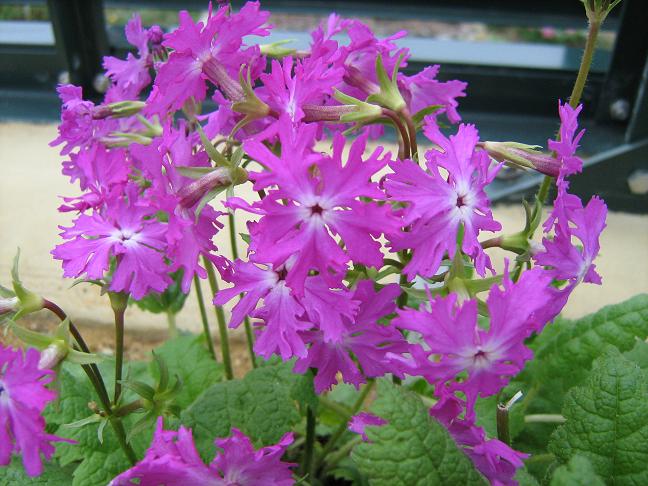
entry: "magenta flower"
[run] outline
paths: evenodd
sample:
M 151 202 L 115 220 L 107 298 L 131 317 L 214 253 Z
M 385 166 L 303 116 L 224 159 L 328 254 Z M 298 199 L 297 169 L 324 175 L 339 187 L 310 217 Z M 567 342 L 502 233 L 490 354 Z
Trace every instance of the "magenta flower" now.
M 148 30 L 142 27 L 141 17 L 136 14 L 126 23 L 125 32 L 127 41 L 133 46 L 137 48 L 138 57 L 129 52 L 125 60 L 109 56 L 104 57 L 103 64 L 106 74 L 113 82 L 119 92 L 121 99 L 136 99 L 140 93 L 151 81 L 149 70 L 152 65 L 148 43 L 150 37 L 159 37 L 159 27 L 155 26 Z
M 32 348 L 25 351 L 4 347 L 0 342 L 0 466 L 9 465 L 13 453 L 20 454 L 27 474 L 32 477 L 40 475 L 43 470 L 41 454 L 49 461 L 55 450 L 51 442 L 60 441 L 75 443 L 73 441 L 45 433 L 45 421 L 41 415 L 47 404 L 56 399 L 56 393 L 45 386 L 54 379 L 54 371 L 39 369 L 40 354 Z
M 149 486 L 182 486 L 193 484 L 223 486 L 237 485 L 242 486 L 272 485 L 288 486 L 294 483 L 290 469 L 295 464 L 281 462 L 281 457 L 293 440 L 292 434 L 287 434 L 275 445 L 255 450 L 249 438 L 236 429 L 232 429 L 232 437 L 224 439 L 216 439 L 215 443 L 221 450 L 209 465 L 204 464 L 195 447 L 191 430 L 181 426 L 178 431 L 168 431 L 163 429 L 163 419 L 159 417 L 153 440 L 143 460 L 111 481 L 110 486 L 126 486 L 130 485 Z
M 82 88 L 70 84 L 57 86 L 57 91 L 62 102 L 61 117 L 61 122 L 58 128 L 59 135 L 54 141 L 50 142 L 50 146 L 56 146 L 63 143 L 65 144 L 61 151 L 62 156 L 68 154 L 75 148 L 89 145 L 95 138 L 96 132 L 100 121 L 94 119 L 93 114 L 95 107 L 94 103 L 82 99 Z
M 229 327 L 238 327 L 246 315 L 262 319 L 264 324 L 255 343 L 254 352 L 267 358 L 276 352 L 285 360 L 298 356 L 306 356 L 306 346 L 298 332 L 312 328 L 312 324 L 301 319 L 305 312 L 303 305 L 297 300 L 285 282 L 286 270 L 280 266 L 276 271 L 270 266 L 263 267 L 253 263 L 236 260 L 231 271 L 226 273 L 226 280 L 233 282 L 235 287 L 221 290 L 214 298 L 214 305 L 222 305 L 241 293 L 245 295 L 232 310 L 232 316 Z M 262 299 L 264 304 L 257 309 L 257 305 Z
M 247 2 L 237 13 L 229 14 L 229 5 L 222 5 L 214 15 L 211 11 L 205 25 L 201 22 L 195 23 L 186 10 L 179 13 L 179 27 L 174 31 L 166 35 L 163 45 L 174 50 L 166 62 L 160 66 L 148 104 L 153 105 L 152 112 L 163 113 L 181 108 L 185 101 L 192 97 L 197 101 L 202 101 L 205 97 L 207 89 L 206 79 L 212 81 L 229 99 L 236 100 L 241 99 L 242 91 L 238 81 L 239 69 L 244 65 L 251 66 L 260 55 L 257 45 L 242 50 L 244 36 L 250 35 L 265 36 L 270 32 L 264 25 L 269 17 L 269 13 L 260 10 L 258 2 Z
M 603 201 L 594 195 L 584 208 L 582 202 L 578 197 L 566 193 L 561 202 L 563 206 L 555 226 L 555 235 L 553 239 L 547 238 L 543 239 L 544 250 L 534 256 L 536 263 L 550 268 L 549 272 L 556 280 L 568 280 L 571 288 L 582 281 L 601 285 L 601 277 L 596 271 L 596 267 L 593 263 L 600 249 L 599 240 L 601 234 L 606 225 L 607 207 Z M 581 243 L 575 246 L 572 242 L 575 237 Z
M 445 298 L 438 297 L 429 301 L 429 307 L 422 305 L 420 310 L 403 309 L 398 311 L 399 316 L 393 323 L 397 327 L 414 331 L 421 335 L 427 346 L 426 358 L 420 362 L 420 373 L 432 383 L 440 384 L 452 381 L 449 389 L 464 392 L 470 411 L 478 395 L 484 397 L 495 394 L 507 384 L 510 378 L 522 370 L 524 363 L 532 357 L 532 353 L 523 343 L 533 330 L 541 329 L 545 323 L 537 320 L 545 316 L 544 308 L 552 303 L 552 295 L 542 290 L 550 285 L 550 276 L 540 270 L 526 272 L 524 278 L 517 285 L 506 279 L 503 289 L 492 287 L 487 302 L 490 318 L 490 324 L 487 330 L 480 327 L 477 320 L 477 301 L 471 300 L 459 305 L 455 293 Z M 454 382 L 461 373 L 468 374 L 463 380 Z M 529 292 L 529 288 L 534 288 L 536 292 Z
M 427 67 L 420 72 L 412 76 L 407 76 L 400 73 L 398 80 L 401 91 L 411 113 L 415 113 L 432 105 L 438 105 L 442 107 L 451 123 L 457 123 L 462 120 L 457 110 L 458 103 L 457 98 L 465 96 L 466 83 L 462 81 L 454 80 L 443 82 L 436 79 L 440 68 L 439 64 Z
M 434 407 L 430 409 L 430 415 L 434 417 L 446 427 L 453 438 L 473 462 L 475 466 L 494 486 L 517 486 L 518 482 L 513 479 L 518 469 L 524 466 L 523 460 L 529 455 L 516 451 L 497 439 L 487 439 L 485 431 L 474 423 L 474 418 L 459 418 L 466 404 L 462 400 L 442 389 L 437 391 L 440 395 L 440 399 Z
M 360 282 L 350 298 L 359 303 L 358 311 L 350 319 L 347 315 L 343 319 L 343 331 L 336 340 L 326 339 L 326 332 L 320 330 L 301 333 L 310 345 L 307 356 L 301 358 L 296 362 L 294 371 L 301 374 L 310 368 L 317 368 L 317 374 L 314 381 L 316 393 L 322 393 L 338 382 L 337 376 L 339 372 L 344 382 L 352 384 L 357 388 L 366 381 L 365 377 L 378 377 L 390 373 L 403 377 L 402 365 L 396 357 L 409 351 L 409 346 L 399 331 L 395 327 L 378 324 L 378 320 L 396 310 L 395 298 L 401 293 L 397 284 L 389 285 L 377 292 L 373 289 L 373 281 L 365 280 Z M 335 302 L 331 302 L 329 315 L 335 312 Z
M 576 133 L 578 129 L 578 116 L 582 109 L 582 104 L 574 109 L 567 103 L 561 104 L 559 101 L 559 112 L 561 124 L 557 140 L 549 140 L 548 145 L 549 149 L 555 152 L 560 164 L 559 174 L 557 178 L 557 186 L 561 189 L 566 190 L 568 186 L 565 180 L 566 176 L 581 172 L 583 161 L 575 155 L 580 140 L 584 134 L 585 130 Z
M 129 205 L 122 201 L 116 201 L 114 205 L 109 206 L 103 214 L 96 212 L 91 216 L 83 215 L 76 219 L 72 227 L 64 228 L 61 236 L 68 241 L 58 246 L 51 252 L 54 258 L 63 261 L 64 277 L 78 277 L 84 274 L 88 279 L 99 280 L 106 278 L 113 256 L 116 264 L 115 270 L 110 279 L 109 289 L 116 292 L 130 292 L 135 299 L 140 299 L 151 291 L 162 292 L 171 282 L 162 252 L 165 247 L 164 235 L 166 230 L 165 226 L 152 218 L 153 211 L 149 208 L 140 207 Z
M 327 97 L 333 94 L 333 88 L 341 82 L 343 72 L 342 68 L 331 68 L 322 60 L 307 58 L 303 61 L 296 61 L 293 68 L 293 57 L 285 57 L 280 64 L 277 60 L 272 60 L 272 67 L 270 73 L 261 75 L 260 78 L 263 83 L 263 88 L 259 90 L 259 95 L 277 115 L 286 114 L 289 120 L 295 123 L 299 122 L 304 118 L 305 114 L 302 108 L 305 104 L 321 105 Z M 286 119 L 280 119 L 277 123 L 286 123 Z
M 396 231 L 399 224 L 388 205 L 362 201 L 360 197 L 382 200 L 385 196 L 375 183 L 369 179 L 389 161 L 388 155 L 381 157 L 382 147 L 377 148 L 365 161 L 362 157 L 367 138 L 361 137 L 354 141 L 345 164 L 341 160 L 345 141 L 342 135 L 334 137 L 332 159 L 305 151 L 303 138 L 296 150 L 293 144 L 285 144 L 289 137 L 283 131 L 281 159 L 259 142 L 247 142 L 244 147 L 250 156 L 266 166 L 271 172 L 264 174 L 253 174 L 256 190 L 275 183 L 279 188 L 271 190 L 263 200 L 245 209 L 263 215 L 258 223 L 250 224 L 252 260 L 271 263 L 277 268 L 294 255 L 295 261 L 286 278 L 287 284 L 299 295 L 303 294 L 306 276 L 310 270 L 317 270 L 331 287 L 339 287 L 348 260 L 376 267 L 381 266 L 383 257 L 378 236 Z M 336 235 L 342 238 L 344 249 L 337 244 Z
M 498 231 L 502 226 L 493 219 L 484 187 L 493 180 L 500 166 L 490 168 L 490 161 L 486 152 L 474 150 L 479 139 L 477 131 L 473 125 L 461 125 L 456 135 L 445 138 L 437 129 L 433 118 L 427 118 L 426 133 L 442 150 L 431 150 L 426 153 L 426 170 L 419 167 L 415 162 L 408 160 L 393 162 L 390 166 L 395 172 L 388 176 L 385 187 L 392 200 L 409 203 L 403 221 L 410 230 L 391 237 L 392 249 L 397 252 L 406 249 L 413 249 L 412 259 L 403 269 L 411 281 L 417 274 L 429 278 L 436 273 L 445 254 L 452 260 L 457 249 L 457 237 L 460 227 L 463 227 L 462 251 L 473 258 L 478 274 L 484 275 L 486 267 L 490 268 L 490 260 L 483 250 L 478 240 L 479 231 Z M 439 168 L 446 169 L 447 177 Z
M 378 426 L 387 425 L 387 421 L 373 414 L 365 412 L 362 412 L 352 417 L 348 424 L 348 428 L 349 430 L 362 436 L 363 441 L 370 442 L 366 434 L 366 426 Z

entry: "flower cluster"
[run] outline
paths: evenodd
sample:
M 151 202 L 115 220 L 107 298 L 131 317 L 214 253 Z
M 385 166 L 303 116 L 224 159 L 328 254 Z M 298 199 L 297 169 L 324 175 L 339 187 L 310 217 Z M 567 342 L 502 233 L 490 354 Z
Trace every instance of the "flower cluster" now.
M 482 238 L 502 228 L 493 216 L 486 190 L 501 168 L 473 125 L 462 123 L 457 107 L 467 85 L 463 81 L 437 81 L 438 65 L 411 76 L 401 73 L 410 51 L 396 44 L 405 32 L 380 40 L 365 24 L 333 15 L 312 33 L 308 50 L 278 50 L 251 42 L 270 33 L 269 14 L 250 1 L 237 12 L 224 4 L 198 23 L 181 11 L 177 30 L 163 34 L 158 26 L 144 29 L 137 15 L 126 26 L 127 39 L 138 51 L 124 60 L 107 57 L 104 63 L 111 85 L 102 104 L 83 100 L 80 88 L 68 85 L 58 88 L 63 105 L 57 145 L 63 144 L 63 172 L 84 191 L 59 208 L 80 214 L 60 235 L 66 240 L 52 251 L 67 277 L 82 277 L 137 300 L 170 286 L 173 272 L 181 271 L 181 290 L 187 294 L 195 277 L 207 278 L 206 265 L 214 265 L 229 287 L 216 292 L 213 303 L 219 307 L 236 298 L 229 325 L 236 328 L 249 316 L 255 321 L 255 353 L 295 361 L 295 373 L 316 369 L 315 390 L 321 394 L 341 380 L 358 387 L 374 376 L 422 376 L 433 385 L 437 401 L 430 413 L 445 425 L 482 473 L 495 484 L 515 484 L 513 478 L 525 455 L 488 436 L 475 422 L 475 400 L 497 394 L 533 355 L 524 342 L 558 315 L 574 287 L 582 282 L 601 283 L 593 262 L 599 250 L 599 236 L 605 225 L 606 205 L 596 197 L 585 205 L 569 191 L 568 177 L 580 171 L 583 163 L 575 154 L 582 132 L 576 133 L 579 110 L 561 103 L 559 139 L 548 144 L 554 154 L 541 159 L 557 176 L 558 193 L 539 244 L 531 241 L 538 224 L 532 224 L 516 250 L 537 266 L 497 275 Z M 278 445 L 254 451 L 248 438 L 235 429 L 231 438 L 215 442 L 223 451 L 208 467 L 197 456 L 189 430 L 165 431 L 160 421 L 146 459 L 113 481 L 114 485 L 200 482 L 218 484 L 291 484 L 290 466 L 279 461 L 292 437 L 284 437 Z M 212 241 L 226 213 L 248 213 L 248 251 L 243 258 L 221 254 Z M 392 124 L 400 146 L 395 156 L 370 140 Z M 381 418 L 358 414 L 350 428 L 364 435 L 364 427 L 385 423 Z M 429 297 L 416 309 L 407 296 L 423 286 Z M 434 147 L 421 154 L 416 141 L 420 129 Z M 236 187 L 249 181 L 254 200 Z M 444 116 L 451 127 L 442 131 L 439 116 Z M 478 292 L 489 292 L 485 301 L 478 301 Z M 399 285 L 389 278 L 401 273 Z M 227 196 L 209 204 L 221 192 Z

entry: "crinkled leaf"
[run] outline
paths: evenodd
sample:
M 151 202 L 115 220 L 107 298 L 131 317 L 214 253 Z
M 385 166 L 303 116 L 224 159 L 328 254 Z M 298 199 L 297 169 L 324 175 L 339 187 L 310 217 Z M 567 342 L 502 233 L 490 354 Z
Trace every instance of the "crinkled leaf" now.
M 315 406 L 318 400 L 314 393 L 311 374 L 301 375 L 293 374 L 291 362 L 259 367 L 251 371 L 242 380 L 233 380 L 212 385 L 188 408 L 181 414 L 181 421 L 184 425 L 192 428 L 198 449 L 206 460 L 214 456 L 215 450 L 213 444 L 214 438 L 230 436 L 231 427 L 236 427 L 252 438 L 258 445 L 267 445 L 275 443 L 301 420 L 301 413 L 306 405 Z
M 28 477 L 24 471 L 23 465 L 20 457 L 14 456 L 12 462 L 7 466 L 0 467 L 0 486 L 32 486 L 59 486 L 69 484 L 69 479 L 74 467 L 62 467 L 55 462 L 45 463 L 43 473 L 37 477 Z
M 592 372 L 583 386 L 573 388 L 566 396 L 563 413 L 568 422 L 556 429 L 549 444 L 549 450 L 564 464 L 576 455 L 582 455 L 590 461 L 594 471 L 606 481 L 618 485 L 637 485 L 648 484 L 648 401 L 646 377 L 639 367 L 622 356 L 618 351 L 612 348 L 596 361 Z
M 643 294 L 634 297 L 622 303 L 605 307 L 593 314 L 574 321 L 559 319 L 547 326 L 543 332 L 532 344 L 535 356 L 521 376 L 524 381 L 539 388 L 535 401 L 537 406 L 543 400 L 549 401 L 535 410 L 544 412 L 557 413 L 561 406 L 564 395 L 569 389 L 581 383 L 586 378 L 594 360 L 601 355 L 606 346 L 611 345 L 623 352 L 632 349 L 636 343 L 636 338 L 644 339 L 648 338 L 648 295 Z
M 172 377 L 175 375 L 179 376 L 182 382 L 182 387 L 173 401 L 183 409 L 188 406 L 208 387 L 222 380 L 223 376 L 223 365 L 214 361 L 205 344 L 203 335 L 184 335 L 167 341 L 164 345 L 155 350 L 156 354 L 165 361 Z M 157 379 L 159 375 L 159 369 L 152 361 L 149 367 L 150 371 Z
M 528 472 L 526 468 L 519 468 L 515 476 L 515 480 L 518 481 L 518 486 L 539 486 L 539 483 L 533 475 Z
M 588 459 L 579 455 L 575 455 L 568 463 L 557 468 L 554 472 L 551 482 L 551 486 L 604 486 L 605 484 L 601 478 L 594 471 L 592 465 Z
M 428 415 L 428 410 L 418 396 L 381 379 L 378 385 L 378 397 L 371 407 L 372 412 L 387 421 L 387 425 L 366 428 L 370 442 L 358 445 L 353 452 L 352 458 L 362 472 L 369 478 L 370 484 L 380 486 L 425 486 L 456 484 L 486 484 L 469 459 L 457 446 L 444 427 Z

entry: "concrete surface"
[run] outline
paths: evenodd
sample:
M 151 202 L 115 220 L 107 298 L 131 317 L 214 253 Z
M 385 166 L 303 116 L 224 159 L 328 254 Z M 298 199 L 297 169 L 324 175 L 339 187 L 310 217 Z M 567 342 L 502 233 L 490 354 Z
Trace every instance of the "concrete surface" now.
M 60 262 L 52 259 L 49 253 L 60 241 L 58 225 L 71 223 L 72 215 L 58 213 L 59 195 L 77 195 L 79 190 L 60 174 L 62 160 L 56 148 L 50 148 L 47 143 L 56 137 L 56 126 L 52 124 L 40 125 L 12 123 L 0 125 L 0 268 L 0 283 L 9 284 L 11 262 L 17 247 L 22 249 L 21 270 L 22 279 L 28 287 L 59 304 L 77 321 L 90 324 L 107 324 L 112 322 L 112 314 L 106 298 L 99 295 L 97 287 L 82 284 L 70 289 L 72 281 L 61 277 Z M 574 293 L 565 311 L 565 316 L 576 317 L 589 313 L 607 304 L 618 302 L 640 292 L 648 292 L 648 216 L 611 213 L 601 242 L 602 252 L 596 263 L 604 282 L 602 286 L 582 285 Z M 166 328 L 166 316 L 146 313 L 134 308 L 128 311 L 127 326 L 134 328 L 160 330 Z M 508 231 L 517 231 L 523 225 L 523 212 L 521 207 L 495 207 L 495 216 Z M 179 328 L 198 330 L 200 326 L 199 314 L 193 294 L 188 300 L 186 307 L 178 316 Z M 229 249 L 227 233 L 223 232 L 216 237 L 216 244 L 222 249 Z M 204 292 L 206 296 L 211 295 L 205 283 Z M 237 227 L 245 228 L 242 219 Z M 210 317 L 213 326 L 214 318 L 211 312 Z

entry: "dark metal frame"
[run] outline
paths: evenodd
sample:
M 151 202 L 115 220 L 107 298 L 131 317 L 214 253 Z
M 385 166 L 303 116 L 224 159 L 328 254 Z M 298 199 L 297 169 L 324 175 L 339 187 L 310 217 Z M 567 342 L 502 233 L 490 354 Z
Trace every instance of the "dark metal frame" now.
M 583 151 L 589 155 L 584 173 L 572 182 L 572 188 L 585 198 L 595 193 L 604 196 L 611 208 L 639 212 L 648 212 L 648 194 L 630 194 L 627 181 L 634 170 L 648 170 L 648 62 L 648 11 L 643 0 L 625 0 L 605 23 L 617 29 L 617 41 L 606 71 L 592 72 L 583 97 L 584 106 L 583 121 L 589 132 L 583 141 Z M 59 110 L 53 88 L 61 73 L 67 71 L 69 81 L 82 86 L 86 97 L 97 98 L 95 78 L 101 71 L 101 58 L 108 54 L 124 55 L 127 48 L 122 34 L 105 30 L 104 7 L 204 8 L 206 1 L 102 0 L 47 0 L 56 45 L 40 45 L 0 44 L 0 117 L 9 118 L 23 117 L 53 119 Z M 557 128 L 556 101 L 569 95 L 575 75 L 574 69 L 554 70 L 444 63 L 441 75 L 444 79 L 462 79 L 469 83 L 468 97 L 461 101 L 465 121 L 477 123 L 483 139 L 512 139 L 544 145 Z M 510 25 L 556 25 L 562 27 L 585 27 L 585 18 L 582 6 L 577 0 L 545 0 L 533 3 L 533 14 L 529 14 L 529 3 L 504 0 L 409 0 L 396 5 L 390 0 L 372 1 L 264 0 L 264 6 L 274 11 L 324 14 L 334 10 L 343 15 L 362 15 L 371 10 L 373 16 L 392 18 L 432 18 L 447 21 L 478 20 L 493 24 Z M 490 193 L 495 201 L 531 192 L 540 177 L 529 173 L 514 180 L 498 181 Z M 407 67 L 411 72 L 423 68 L 423 62 L 413 62 Z M 33 0 L 27 3 L 40 4 L 45 2 Z M 0 0 L 0 4 L 16 2 Z

